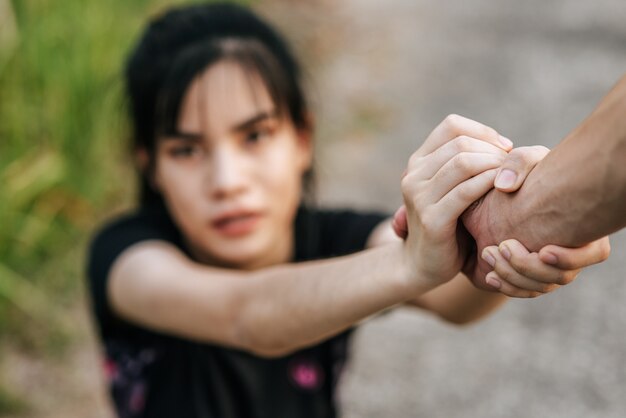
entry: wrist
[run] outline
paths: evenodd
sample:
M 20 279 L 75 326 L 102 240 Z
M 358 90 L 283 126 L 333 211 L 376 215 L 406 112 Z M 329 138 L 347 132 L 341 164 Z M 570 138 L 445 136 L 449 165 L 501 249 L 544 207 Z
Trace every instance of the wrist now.
M 464 225 L 476 242 L 479 255 L 484 247 L 491 245 L 497 245 L 508 237 L 513 221 L 511 217 L 512 212 L 508 206 L 510 195 L 493 189 L 464 212 L 461 218 Z
M 498 245 L 501 241 L 508 240 L 511 229 L 512 216 L 513 214 L 508 205 L 511 195 L 494 189 L 484 198 L 484 208 L 482 215 L 481 225 L 486 229 L 485 234 L 486 240 L 481 244 L 488 245 Z
M 442 283 L 439 276 L 428 271 L 424 267 L 421 252 L 411 246 L 408 240 L 401 244 L 398 253 L 400 260 L 401 269 L 400 278 L 407 290 L 407 294 L 413 298 L 433 289 Z

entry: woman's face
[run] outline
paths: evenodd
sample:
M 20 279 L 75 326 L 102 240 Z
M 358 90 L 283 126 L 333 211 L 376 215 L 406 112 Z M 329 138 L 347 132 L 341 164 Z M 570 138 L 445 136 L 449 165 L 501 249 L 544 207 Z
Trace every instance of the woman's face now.
M 235 62 L 221 61 L 211 66 L 192 82 L 182 103 L 178 126 L 179 135 L 159 139 L 156 152 L 155 182 L 194 256 L 206 263 L 231 267 L 251 269 L 288 261 L 291 256 L 293 220 L 300 200 L 302 175 L 310 167 L 312 154 L 309 133 L 297 131 L 289 118 L 277 116 L 277 109 L 261 79 L 246 72 Z

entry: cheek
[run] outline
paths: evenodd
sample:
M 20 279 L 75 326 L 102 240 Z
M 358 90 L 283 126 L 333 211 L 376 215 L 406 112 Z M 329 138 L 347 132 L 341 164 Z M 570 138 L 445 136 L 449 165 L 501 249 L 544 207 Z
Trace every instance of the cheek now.
M 200 200 L 198 198 L 201 186 L 197 180 L 197 177 L 188 171 L 164 161 L 157 167 L 155 178 L 159 189 L 164 198 L 166 204 L 177 224 L 182 225 L 186 219 L 191 221 L 200 210 L 199 206 Z
M 300 204 L 302 188 L 301 172 L 296 157 L 292 151 L 287 147 L 276 153 L 264 163 L 263 174 L 259 173 L 259 177 L 263 178 L 265 194 L 265 199 L 271 210 L 274 215 L 274 227 L 276 233 L 282 233 L 290 230 L 299 204 Z
M 272 189 L 275 193 L 280 195 L 281 200 L 291 200 L 299 197 L 301 186 L 302 171 L 299 162 L 296 148 L 292 146 L 285 146 L 283 147 L 278 147 L 271 153 L 267 157 L 263 163 L 262 169 L 263 173 L 259 174 Z

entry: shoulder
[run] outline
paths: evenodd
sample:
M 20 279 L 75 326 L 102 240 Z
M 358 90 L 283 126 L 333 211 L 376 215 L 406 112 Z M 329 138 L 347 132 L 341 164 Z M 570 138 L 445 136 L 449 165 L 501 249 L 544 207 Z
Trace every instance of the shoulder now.
M 313 245 L 316 251 L 315 257 L 324 257 L 344 255 L 365 249 L 368 239 L 374 230 L 390 216 L 382 211 L 361 211 L 350 209 L 328 209 L 304 207 L 299 209 L 296 221 L 296 240 L 297 248 L 306 241 L 309 246 Z
M 158 240 L 171 243 L 178 247 L 181 247 L 180 235 L 163 206 L 143 207 L 135 212 L 125 214 L 117 217 L 108 222 L 95 233 L 91 241 L 87 254 L 86 274 L 93 308 L 96 318 L 100 324 L 111 322 L 112 315 L 107 296 L 107 285 L 112 267 L 121 255 L 136 244 L 151 240 Z
M 136 243 L 148 240 L 162 240 L 178 244 L 180 238 L 177 230 L 167 213 L 166 209 L 160 206 L 142 208 L 134 212 L 120 216 L 107 223 L 97 231 L 92 240 L 88 251 L 89 269 L 89 275 L 106 275 L 112 264 L 123 251 Z

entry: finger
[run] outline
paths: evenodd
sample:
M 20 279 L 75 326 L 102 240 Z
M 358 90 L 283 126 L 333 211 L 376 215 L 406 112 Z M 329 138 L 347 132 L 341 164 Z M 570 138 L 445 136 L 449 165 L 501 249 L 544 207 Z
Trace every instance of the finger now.
M 541 161 L 550 151 L 548 148 L 541 146 L 518 147 L 510 151 L 498 172 L 494 185 L 498 190 L 506 192 L 512 192 L 518 190 L 521 186 L 529 173 L 530 173 L 537 163 Z
M 529 253 L 523 245 L 518 241 L 510 239 L 502 242 L 499 246 L 499 252 L 503 257 L 513 268 L 517 272 L 525 277 L 529 277 L 535 280 L 550 284 L 551 283 L 562 285 L 568 284 L 573 281 L 580 270 L 578 269 L 561 269 L 545 263 L 540 260 L 538 252 Z
M 457 220 L 461 215 L 472 203 L 480 198 L 492 188 L 497 169 L 490 169 L 479 174 L 461 183 L 445 195 L 441 199 L 435 206 L 435 210 L 441 214 L 445 218 Z
M 424 143 L 417 152 L 418 156 L 426 155 L 432 152 L 447 142 L 456 137 L 464 135 L 482 140 L 498 147 L 506 151 L 510 150 L 513 144 L 510 140 L 498 134 L 498 132 L 492 128 L 473 120 L 457 115 L 452 114 L 448 116 L 433 130 Z
M 506 296 L 518 298 L 534 298 L 543 295 L 544 293 L 539 292 L 531 290 L 521 289 L 509 283 L 498 276 L 498 274 L 493 271 L 488 273 L 485 280 L 487 284 L 496 289 L 501 293 L 506 295 Z
M 514 268 L 502 255 L 496 246 L 485 247 L 482 253 L 482 258 L 490 264 L 499 278 L 518 289 L 534 291 L 534 292 L 547 293 L 555 289 L 557 285 L 551 282 L 545 282 L 536 280 L 534 276 L 522 274 L 514 269 Z M 531 254 L 526 251 L 527 256 Z
M 406 214 L 406 206 L 402 205 L 395 213 L 393 219 L 392 226 L 394 231 L 399 238 L 404 239 L 408 236 L 408 224 Z
M 411 158 L 408 165 L 410 170 L 416 173 L 420 178 L 429 179 L 433 177 L 441 168 L 445 164 L 456 155 L 464 152 L 497 154 L 504 157 L 508 154 L 500 148 L 478 139 L 466 136 L 459 136 L 446 143 L 428 155 L 418 158 Z
M 591 243 L 579 248 L 569 248 L 553 245 L 548 245 L 540 249 L 539 254 L 540 259 L 545 263 L 550 264 L 558 268 L 571 270 L 572 269 L 578 269 L 582 268 L 605 261 L 609 257 L 611 249 L 610 242 L 608 237 L 604 237 Z
M 459 153 L 446 163 L 428 182 L 424 183 L 424 190 L 421 194 L 421 198 L 426 202 L 437 202 L 450 191 L 463 182 L 481 173 L 491 169 L 497 169 L 501 164 L 504 157 L 499 155 L 480 153 Z M 489 189 L 493 186 L 489 184 Z

